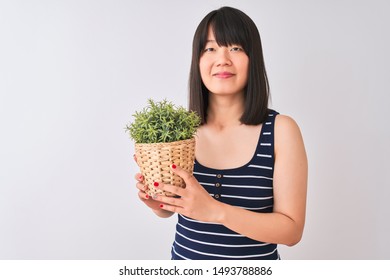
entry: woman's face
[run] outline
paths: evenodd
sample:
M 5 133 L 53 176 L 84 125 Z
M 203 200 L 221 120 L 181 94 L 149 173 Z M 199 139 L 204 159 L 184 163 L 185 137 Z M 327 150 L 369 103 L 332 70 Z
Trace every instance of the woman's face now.
M 204 84 L 206 86 L 210 93 L 221 95 L 243 94 L 248 78 L 249 59 L 248 57 L 240 45 L 231 45 L 226 47 L 222 46 L 218 46 L 211 28 L 209 28 L 207 43 L 201 55 L 199 64 L 201 77 Z

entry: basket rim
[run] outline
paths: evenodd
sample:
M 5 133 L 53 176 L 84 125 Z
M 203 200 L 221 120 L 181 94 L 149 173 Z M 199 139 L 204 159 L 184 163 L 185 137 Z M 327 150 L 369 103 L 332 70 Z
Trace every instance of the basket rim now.
M 136 146 L 141 146 L 158 145 L 172 145 L 182 143 L 188 142 L 192 142 L 195 141 L 195 137 L 192 137 L 192 138 L 170 142 L 164 142 L 148 143 L 135 143 Z

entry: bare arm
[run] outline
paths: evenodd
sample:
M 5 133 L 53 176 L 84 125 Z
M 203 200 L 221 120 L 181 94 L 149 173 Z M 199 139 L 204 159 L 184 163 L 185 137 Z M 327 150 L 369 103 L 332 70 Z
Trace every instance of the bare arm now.
M 273 213 L 256 213 L 221 203 L 222 213 L 216 220 L 232 230 L 256 240 L 267 242 L 285 244 L 290 246 L 299 242 L 302 236 L 305 220 L 306 199 L 307 187 L 307 161 L 306 154 L 301 134 L 299 129 L 295 122 L 290 118 L 285 116 L 278 116 L 275 126 L 275 155 L 274 178 L 274 206 Z

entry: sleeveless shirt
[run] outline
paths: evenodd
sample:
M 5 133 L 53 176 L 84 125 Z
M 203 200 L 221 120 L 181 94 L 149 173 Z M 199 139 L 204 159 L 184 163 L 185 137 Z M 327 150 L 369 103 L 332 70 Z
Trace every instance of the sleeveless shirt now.
M 245 165 L 237 168 L 220 170 L 206 167 L 195 160 L 193 175 L 215 200 L 251 211 L 265 213 L 273 212 L 273 180 L 274 158 L 274 123 L 277 112 L 269 109 L 269 114 L 262 126 L 256 150 L 251 160 Z M 204 260 L 219 259 L 279 259 L 277 244 L 266 243 L 257 241 L 237 233 L 220 224 L 198 221 L 179 214 L 174 242 L 172 246 L 171 254 L 173 260 L 180 259 Z

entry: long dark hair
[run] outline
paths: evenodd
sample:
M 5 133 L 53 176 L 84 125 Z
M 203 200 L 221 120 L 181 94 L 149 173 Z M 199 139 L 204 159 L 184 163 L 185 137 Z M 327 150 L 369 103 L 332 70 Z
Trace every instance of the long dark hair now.
M 219 46 L 227 46 L 237 44 L 241 46 L 249 58 L 249 68 L 248 81 L 245 90 L 245 110 L 240 120 L 242 124 L 254 125 L 262 123 L 266 118 L 268 113 L 269 89 L 269 84 L 264 63 L 262 47 L 260 36 L 257 28 L 254 22 L 244 13 L 237 9 L 229 7 L 222 7 L 207 14 L 197 28 L 193 39 L 192 58 L 189 81 L 189 109 L 198 112 L 202 120 L 202 124 L 206 123 L 208 104 L 208 90 L 202 81 L 199 66 L 199 61 L 207 41 L 208 32 L 209 26 L 213 30 L 216 41 Z

